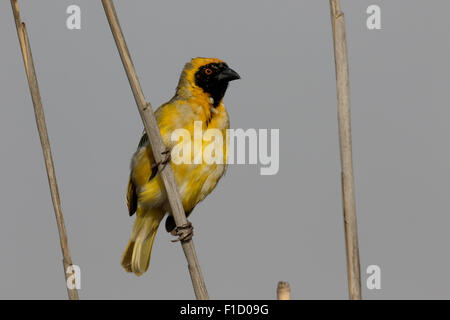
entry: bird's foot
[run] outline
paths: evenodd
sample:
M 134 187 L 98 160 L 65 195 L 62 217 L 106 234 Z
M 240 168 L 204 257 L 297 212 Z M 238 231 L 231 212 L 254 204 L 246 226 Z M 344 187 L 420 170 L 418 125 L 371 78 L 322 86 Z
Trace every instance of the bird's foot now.
M 162 159 L 162 160 L 158 162 L 151 165 L 151 168 L 152 172 L 162 171 L 171 160 L 171 150 L 172 149 L 168 148 L 167 149 L 162 152 L 161 151 Z
M 179 226 L 178 226 L 170 232 L 173 236 L 178 236 L 178 239 L 174 240 L 171 241 L 174 242 L 179 242 L 177 241 L 185 242 L 191 240 L 193 236 L 193 225 L 188 220 L 187 223 L 183 225 Z

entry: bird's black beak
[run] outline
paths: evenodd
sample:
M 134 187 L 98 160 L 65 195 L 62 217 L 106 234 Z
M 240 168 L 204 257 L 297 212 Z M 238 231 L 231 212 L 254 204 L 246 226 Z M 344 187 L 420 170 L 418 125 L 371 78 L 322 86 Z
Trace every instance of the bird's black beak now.
M 228 68 L 224 70 L 218 75 L 218 80 L 221 81 L 225 81 L 227 82 L 235 80 L 240 79 L 240 78 L 239 74 L 230 68 Z

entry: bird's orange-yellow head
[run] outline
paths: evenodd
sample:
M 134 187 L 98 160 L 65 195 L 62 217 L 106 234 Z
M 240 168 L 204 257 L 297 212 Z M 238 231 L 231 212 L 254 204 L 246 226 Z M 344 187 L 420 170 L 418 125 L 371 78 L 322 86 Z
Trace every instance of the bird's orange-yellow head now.
M 216 58 L 204 58 L 198 57 L 192 59 L 183 69 L 177 89 L 177 94 L 182 96 L 183 98 L 196 97 L 201 98 L 203 97 L 212 99 L 214 107 L 219 105 L 227 89 L 229 82 L 240 78 L 240 76 L 223 61 Z

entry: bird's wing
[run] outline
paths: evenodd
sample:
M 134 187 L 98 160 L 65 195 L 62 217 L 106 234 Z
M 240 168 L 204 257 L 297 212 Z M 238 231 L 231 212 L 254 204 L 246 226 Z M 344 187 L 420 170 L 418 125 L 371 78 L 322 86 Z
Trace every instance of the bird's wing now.
M 127 200 L 129 215 L 132 216 L 137 210 L 138 197 L 137 193 L 142 185 L 143 186 L 153 179 L 154 179 L 158 172 L 158 168 L 153 166 L 154 161 L 152 153 L 142 152 L 149 144 L 149 139 L 145 131 L 144 132 L 139 142 L 137 150 L 133 157 L 130 177 L 127 190 Z M 173 143 L 171 140 L 171 132 L 175 129 L 184 127 L 185 123 L 192 122 L 192 118 L 187 117 L 185 113 L 191 109 L 188 105 L 177 103 L 169 103 L 164 104 L 156 110 L 155 115 L 164 143 L 170 149 Z M 174 114 L 179 114 L 182 110 L 184 117 L 174 117 Z
M 137 192 L 137 186 L 144 185 L 155 177 L 157 170 L 151 168 L 151 164 L 153 161 L 153 159 L 149 159 L 145 154 L 147 152 L 140 152 L 142 148 L 146 146 L 149 142 L 147 134 L 144 132 L 139 142 L 137 151 L 133 157 L 132 163 L 132 167 L 127 189 L 127 204 L 130 217 L 136 212 L 137 208 L 138 199 Z
M 147 144 L 149 141 L 147 133 L 144 131 L 142 136 L 140 140 L 138 145 L 138 149 L 143 146 Z
M 136 188 L 132 178 L 130 174 L 130 176 L 127 191 L 127 204 L 130 217 L 131 216 L 136 212 L 137 206 L 137 199 Z

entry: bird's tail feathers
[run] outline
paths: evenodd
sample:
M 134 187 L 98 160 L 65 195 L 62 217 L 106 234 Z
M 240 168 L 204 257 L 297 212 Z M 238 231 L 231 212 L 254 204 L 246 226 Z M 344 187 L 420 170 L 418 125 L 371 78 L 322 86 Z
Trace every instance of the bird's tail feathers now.
M 132 272 L 139 276 L 146 272 L 149 267 L 152 247 L 159 225 L 165 213 L 158 209 L 153 209 L 143 214 L 138 210 L 130 239 L 122 256 L 121 264 L 127 272 Z

